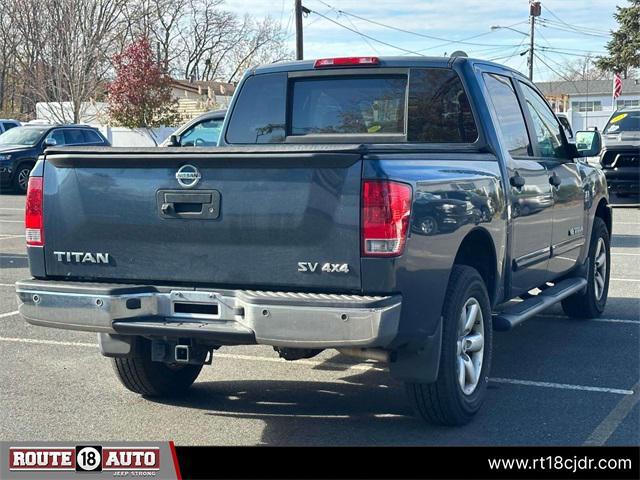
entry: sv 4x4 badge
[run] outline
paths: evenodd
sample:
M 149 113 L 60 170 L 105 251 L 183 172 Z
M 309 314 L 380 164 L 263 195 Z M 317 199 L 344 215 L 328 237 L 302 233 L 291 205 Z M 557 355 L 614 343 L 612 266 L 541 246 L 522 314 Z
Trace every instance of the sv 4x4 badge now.
M 345 263 L 330 263 L 328 262 L 321 265 L 319 262 L 298 262 L 298 272 L 315 273 L 316 271 L 320 272 L 331 273 L 349 273 L 349 265 Z

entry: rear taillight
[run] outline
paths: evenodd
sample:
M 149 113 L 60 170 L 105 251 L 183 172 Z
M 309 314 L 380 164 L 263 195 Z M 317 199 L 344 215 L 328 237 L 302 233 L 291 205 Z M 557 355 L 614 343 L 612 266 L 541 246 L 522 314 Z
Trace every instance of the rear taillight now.
M 25 230 L 26 242 L 28 246 L 44 246 L 43 209 L 43 177 L 30 177 L 28 184 L 25 214 Z
M 412 187 L 406 184 L 390 181 L 364 180 L 362 191 L 362 213 L 361 217 L 362 255 L 369 257 L 387 257 L 401 255 L 405 244 L 410 218 L 412 195 Z
M 364 66 L 379 65 L 379 57 L 350 57 L 328 58 L 319 59 L 315 61 L 314 68 L 344 67 L 355 66 Z

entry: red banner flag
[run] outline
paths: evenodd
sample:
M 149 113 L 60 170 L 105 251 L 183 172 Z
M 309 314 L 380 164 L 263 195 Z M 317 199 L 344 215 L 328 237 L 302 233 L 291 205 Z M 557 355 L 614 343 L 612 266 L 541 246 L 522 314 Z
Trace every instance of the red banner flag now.
M 622 80 L 619 74 L 617 72 L 614 76 L 613 87 L 613 98 L 617 98 L 621 95 L 622 91 Z

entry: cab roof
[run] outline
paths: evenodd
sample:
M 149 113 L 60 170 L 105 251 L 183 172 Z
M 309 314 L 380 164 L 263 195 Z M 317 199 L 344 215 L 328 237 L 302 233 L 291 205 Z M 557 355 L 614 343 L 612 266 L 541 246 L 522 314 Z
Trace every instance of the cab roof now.
M 486 60 L 466 57 L 447 57 L 413 56 L 379 56 L 379 65 L 370 66 L 370 68 L 393 68 L 430 67 L 451 68 L 454 62 L 461 64 L 465 63 L 490 65 L 523 76 L 522 73 L 509 67 Z M 250 73 L 257 74 L 314 70 L 314 66 L 316 59 L 305 60 L 282 62 L 258 66 L 252 69 Z

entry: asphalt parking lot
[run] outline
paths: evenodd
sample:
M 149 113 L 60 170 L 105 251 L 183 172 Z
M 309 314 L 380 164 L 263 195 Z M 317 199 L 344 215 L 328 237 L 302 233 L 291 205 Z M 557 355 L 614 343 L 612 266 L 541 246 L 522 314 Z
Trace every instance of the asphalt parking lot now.
M 492 377 L 487 404 L 472 424 L 457 429 L 426 426 L 411 415 L 401 386 L 374 364 L 358 364 L 332 351 L 313 359 L 296 362 L 281 361 L 268 346 L 222 348 L 214 357 L 213 365 L 204 368 L 189 397 L 163 402 L 144 399 L 123 389 L 111 369 L 110 361 L 99 354 L 95 334 L 57 330 L 27 325 L 18 314 L 13 282 L 29 276 L 23 236 L 23 196 L 4 194 L 0 196 L 0 413 L 0 439 L 13 441 L 144 440 L 173 440 L 179 445 L 213 444 L 220 445 L 524 445 L 640 445 L 640 210 L 636 208 L 615 208 L 611 283 L 608 306 L 602 318 L 595 320 L 574 320 L 563 316 L 559 306 L 510 333 L 496 333 Z

